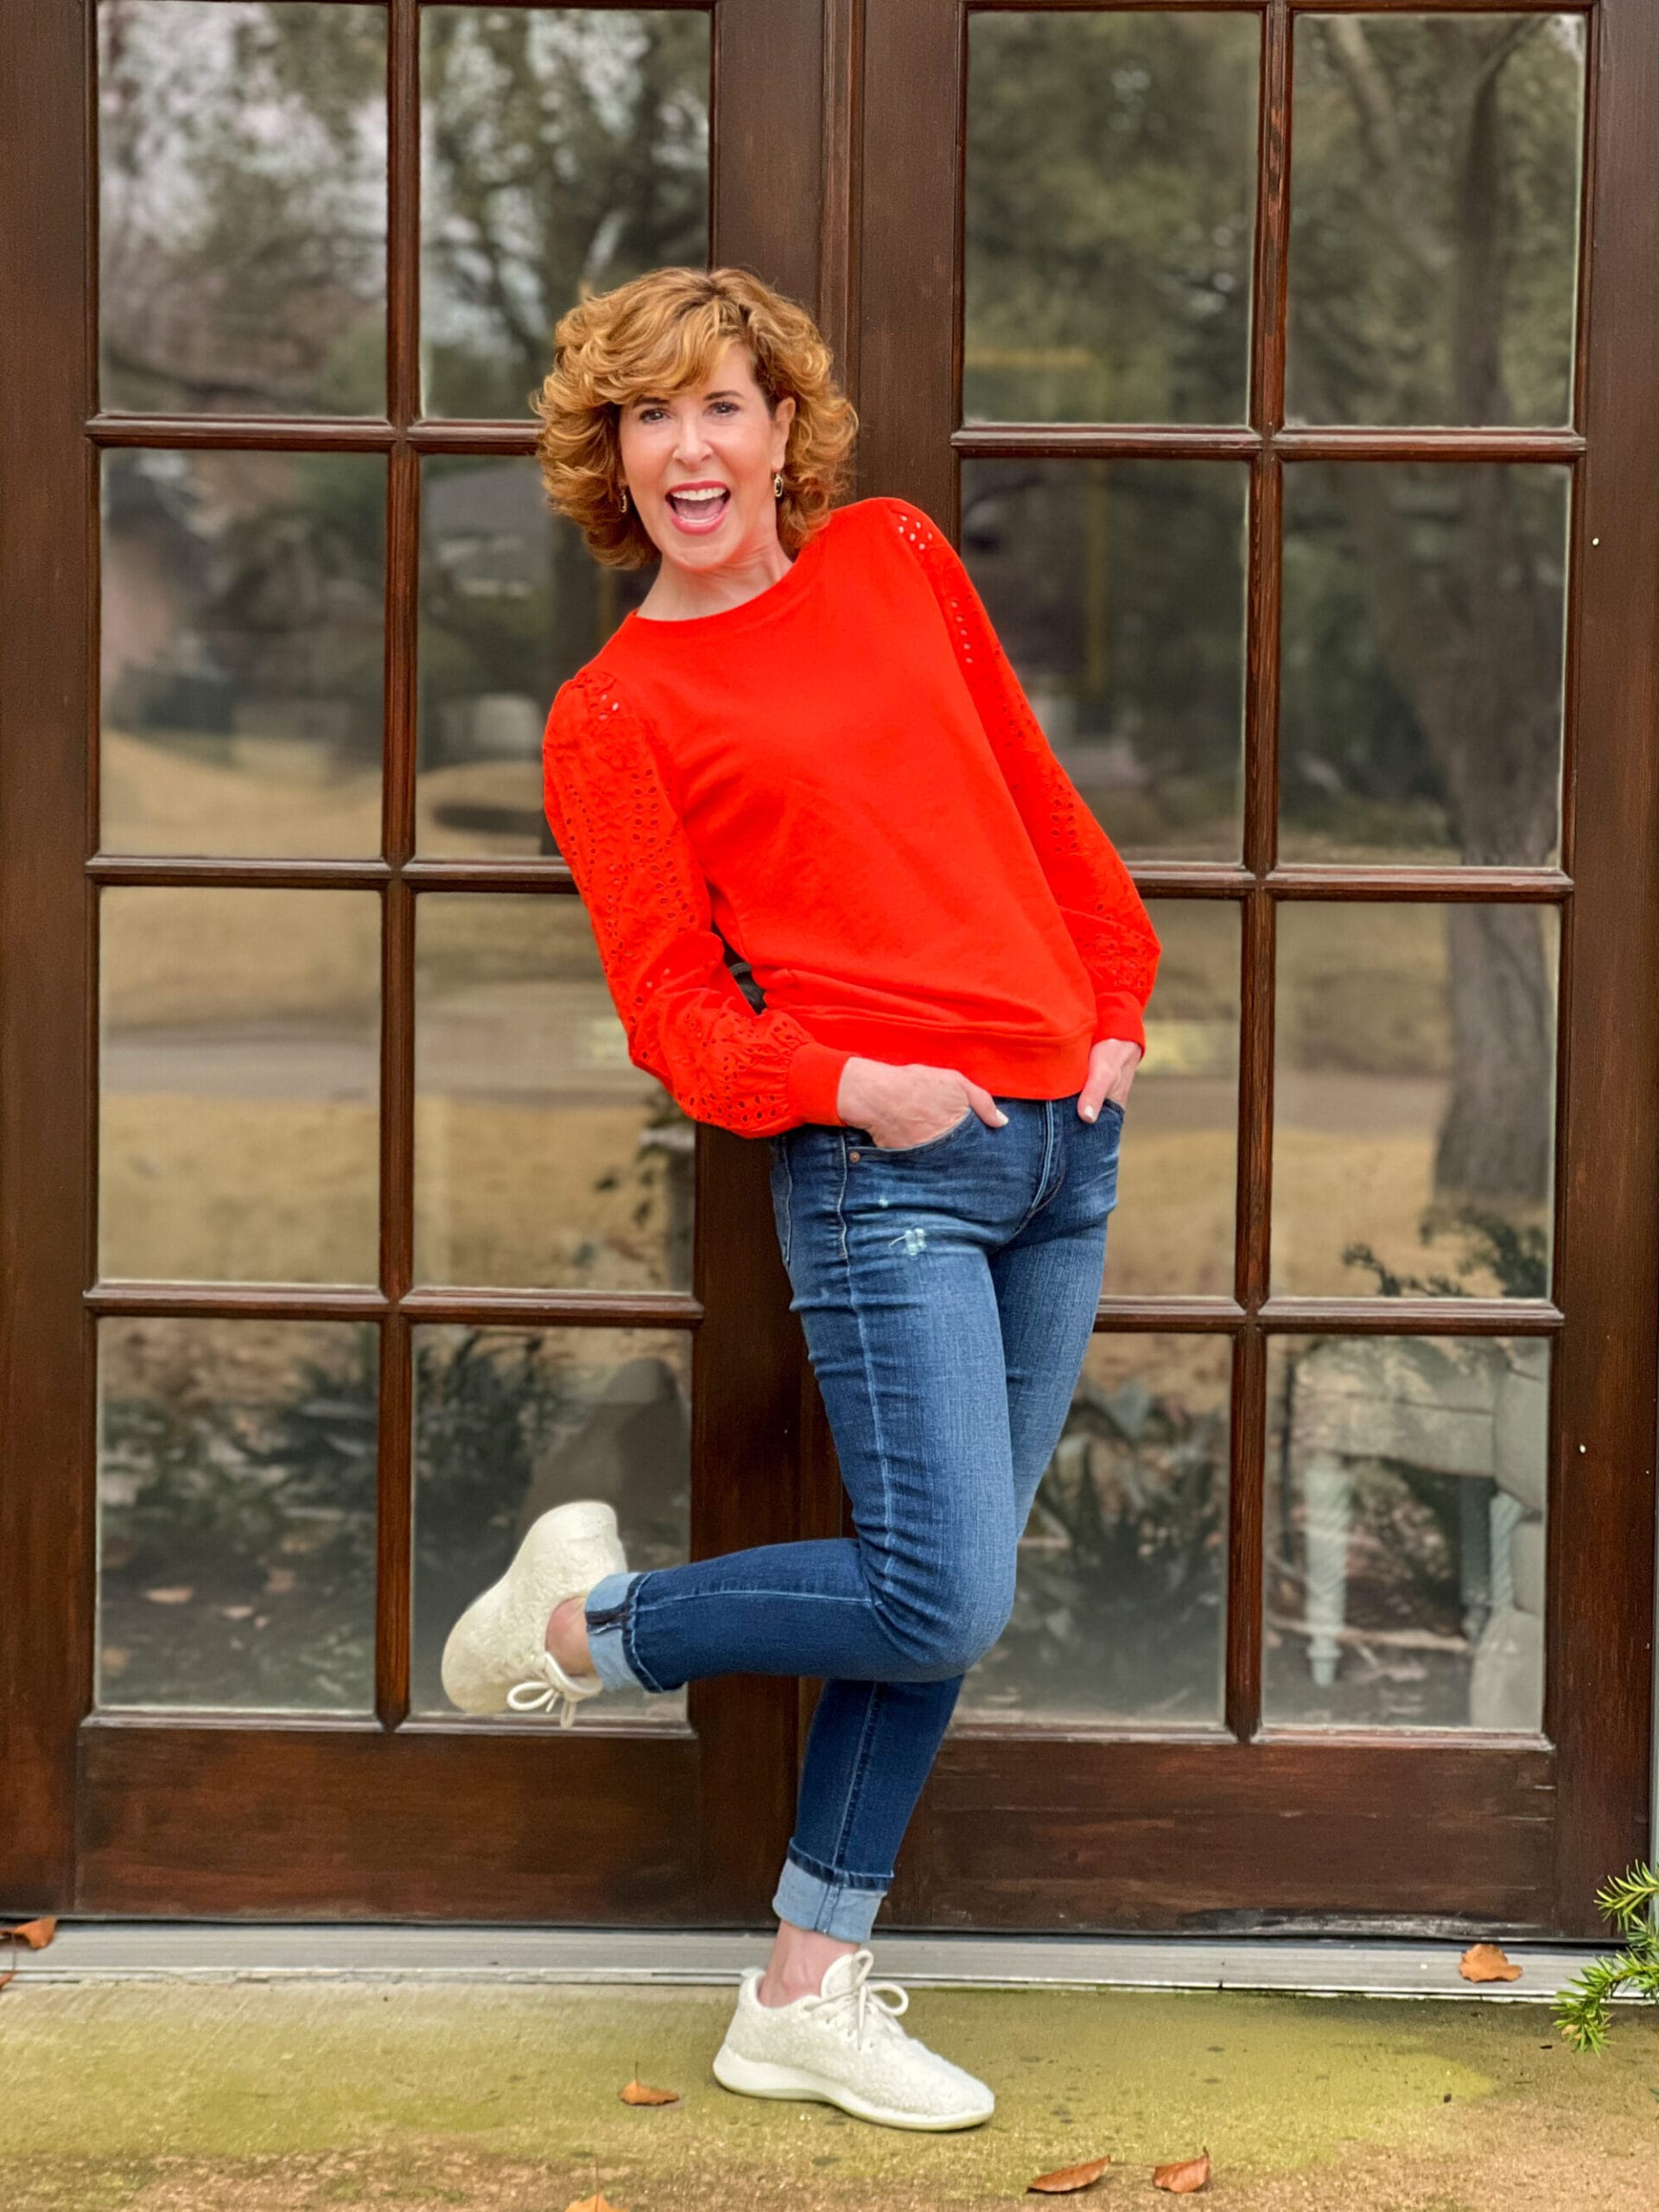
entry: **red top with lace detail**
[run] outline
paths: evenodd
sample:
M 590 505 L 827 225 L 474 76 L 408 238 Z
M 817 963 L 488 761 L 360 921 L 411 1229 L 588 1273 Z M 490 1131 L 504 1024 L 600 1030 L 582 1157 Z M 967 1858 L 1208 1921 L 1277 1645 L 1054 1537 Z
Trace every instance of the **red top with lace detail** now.
M 1051 750 L 956 550 L 921 510 L 886 496 L 833 510 L 778 582 L 737 607 L 679 621 L 628 615 L 601 651 L 556 692 L 543 753 L 546 817 L 584 900 L 632 1062 L 658 1078 L 690 1116 L 757 1137 L 804 1122 L 838 1123 L 837 1085 L 849 1057 L 951 1067 L 996 1095 L 1056 1098 L 1082 1089 L 1096 1039 L 1144 1039 L 1141 1013 L 1153 986 L 1160 945 L 1126 868 Z M 727 947 L 747 963 L 766 1003 L 757 1011 L 728 964 Z

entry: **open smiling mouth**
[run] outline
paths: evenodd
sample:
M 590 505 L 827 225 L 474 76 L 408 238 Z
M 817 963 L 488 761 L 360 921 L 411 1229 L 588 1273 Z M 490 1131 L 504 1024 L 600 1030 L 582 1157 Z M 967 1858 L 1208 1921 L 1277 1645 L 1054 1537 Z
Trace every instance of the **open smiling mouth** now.
M 730 493 L 723 489 L 708 493 L 671 493 L 667 495 L 667 504 L 682 526 L 695 529 L 713 529 L 723 516 L 729 504 Z

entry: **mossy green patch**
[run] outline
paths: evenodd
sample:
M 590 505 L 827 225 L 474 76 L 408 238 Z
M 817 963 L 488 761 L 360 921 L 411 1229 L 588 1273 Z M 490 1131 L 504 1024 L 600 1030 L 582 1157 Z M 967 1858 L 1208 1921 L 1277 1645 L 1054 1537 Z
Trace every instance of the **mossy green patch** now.
M 1446 2181 L 1479 2118 L 1483 2136 L 1514 2128 L 1563 2153 L 1606 2137 L 1638 2164 L 1644 2139 L 1659 2159 L 1659 2024 L 1626 2014 L 1608 2054 L 1587 2060 L 1559 2047 L 1545 2009 L 1510 2005 L 1080 1990 L 913 1992 L 907 2026 L 997 2088 L 999 2111 L 987 2127 L 943 2138 L 869 2127 L 828 2107 L 749 2101 L 721 2091 L 708 2069 L 731 2007 L 727 1990 L 607 1990 L 550 1986 L 269 1982 L 12 1986 L 0 2001 L 0 2083 L 18 2212 L 108 2212 L 199 2201 L 181 2190 L 188 2172 L 213 2171 L 219 2203 L 275 2204 L 508 2204 L 554 2212 L 595 2185 L 633 2211 L 755 2202 L 787 2190 L 799 2205 L 968 2205 L 1007 2201 L 1038 2171 L 1106 2153 L 1131 2173 L 1208 2146 L 1221 2190 L 1255 2189 L 1382 2153 L 1441 2177 L 1433 2195 L 1402 2198 L 1417 2212 L 1453 2212 L 1465 2200 Z M 677 2106 L 625 2107 L 617 2093 L 634 2073 L 683 2094 Z

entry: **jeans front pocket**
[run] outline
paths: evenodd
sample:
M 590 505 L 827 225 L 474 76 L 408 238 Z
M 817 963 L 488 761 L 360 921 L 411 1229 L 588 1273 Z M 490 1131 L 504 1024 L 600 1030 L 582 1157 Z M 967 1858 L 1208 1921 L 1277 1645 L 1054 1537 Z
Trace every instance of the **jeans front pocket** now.
M 957 1121 L 934 1136 L 913 1145 L 893 1147 L 878 1145 L 866 1130 L 849 1131 L 861 1139 L 857 1149 L 863 1156 L 884 1159 L 905 1158 L 928 1152 L 948 1143 L 979 1117 L 970 1105 Z

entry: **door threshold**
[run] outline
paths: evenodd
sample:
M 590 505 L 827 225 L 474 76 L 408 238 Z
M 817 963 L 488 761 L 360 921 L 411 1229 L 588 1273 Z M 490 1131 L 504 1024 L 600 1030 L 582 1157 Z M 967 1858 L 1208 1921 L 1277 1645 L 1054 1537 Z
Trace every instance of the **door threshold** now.
M 475 1983 L 538 1982 L 621 1986 L 734 1984 L 743 1968 L 764 1961 L 770 1933 L 470 1925 L 62 1921 L 52 1943 L 37 1953 L 12 1948 L 19 1984 L 136 1980 L 437 1980 Z M 1512 1942 L 1504 1947 L 1522 1976 L 1513 1983 L 1472 1985 L 1459 1977 L 1460 1942 L 1276 1936 L 1214 1938 L 903 1933 L 874 1936 L 879 1973 L 913 1985 L 999 1987 L 1071 1986 L 1174 1990 L 1275 1991 L 1297 1993 L 1549 2002 L 1590 1961 L 1598 1948 Z

